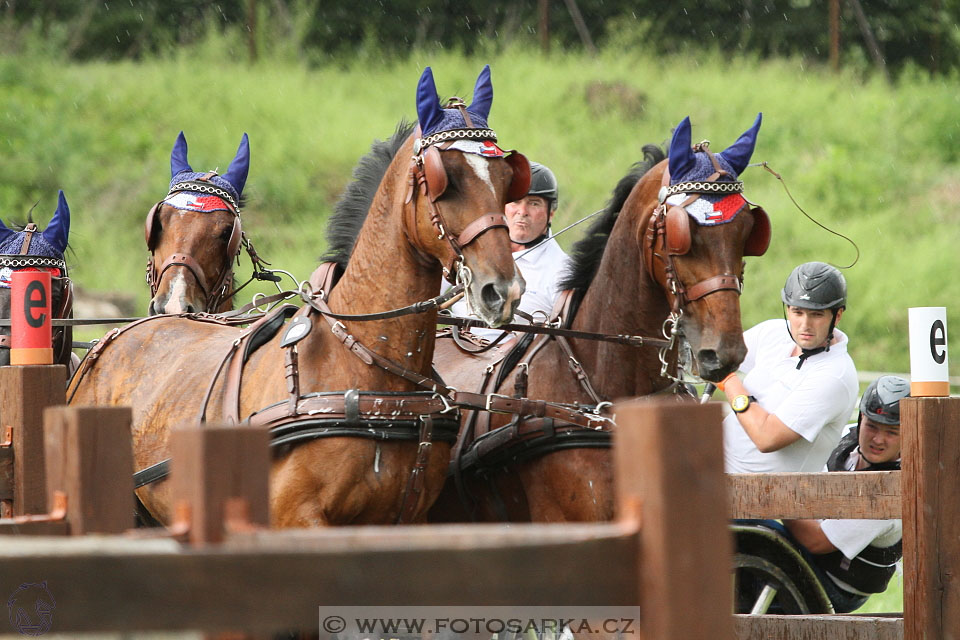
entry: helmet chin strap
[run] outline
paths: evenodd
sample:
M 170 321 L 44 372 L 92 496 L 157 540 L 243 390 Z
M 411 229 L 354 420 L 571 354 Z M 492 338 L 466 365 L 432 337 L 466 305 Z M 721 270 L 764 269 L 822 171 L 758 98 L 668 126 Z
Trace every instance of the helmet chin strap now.
M 825 345 L 809 349 L 803 347 L 799 345 L 794 337 L 790 328 L 789 322 L 786 317 L 786 305 L 784 305 L 784 319 L 788 333 L 796 345 L 801 347 L 801 352 L 796 369 L 799 370 L 807 359 L 812 356 L 824 352 L 828 352 L 834 337 L 834 332 L 837 316 L 838 309 L 831 309 L 832 317 Z
M 537 245 L 542 242 L 548 237 L 546 232 L 527 242 L 521 242 L 511 239 L 511 243 L 522 246 L 525 248 L 529 248 L 533 246 Z

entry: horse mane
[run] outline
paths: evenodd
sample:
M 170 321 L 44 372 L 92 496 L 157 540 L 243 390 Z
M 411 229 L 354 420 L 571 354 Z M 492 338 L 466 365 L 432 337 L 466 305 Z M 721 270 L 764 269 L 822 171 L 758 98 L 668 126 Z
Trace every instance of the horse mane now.
M 644 159 L 634 164 L 626 176 L 621 179 L 613 190 L 613 194 L 602 213 L 591 225 L 583 238 L 575 243 L 571 251 L 570 265 L 559 283 L 560 290 L 573 289 L 581 293 L 585 292 L 591 283 L 597 271 L 611 232 L 625 201 L 640 178 L 666 157 L 664 151 L 657 145 L 649 144 L 642 147 Z
M 327 232 L 328 247 L 326 253 L 320 258 L 322 262 L 334 261 L 342 268 L 346 267 L 352 254 L 357 238 L 372 204 L 375 195 L 392 161 L 413 129 L 414 124 L 401 120 L 392 136 L 387 141 L 375 140 L 369 152 L 359 160 L 352 173 L 352 180 L 346 187 L 334 207 L 334 212 L 328 221 Z

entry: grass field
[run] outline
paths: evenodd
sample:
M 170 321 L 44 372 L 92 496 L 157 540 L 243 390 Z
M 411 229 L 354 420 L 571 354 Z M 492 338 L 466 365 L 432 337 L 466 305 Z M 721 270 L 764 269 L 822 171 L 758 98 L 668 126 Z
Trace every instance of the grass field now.
M 44 225 L 55 207 L 57 188 L 64 188 L 73 210 L 71 234 L 73 277 L 86 290 L 129 293 L 145 311 L 143 219 L 150 206 L 167 192 L 170 149 L 179 130 L 187 134 L 193 168 L 225 170 L 244 131 L 251 135 L 252 159 L 243 223 L 263 257 L 305 279 L 325 247 L 324 224 L 356 161 L 374 139 L 390 136 L 400 118 L 413 118 L 416 81 L 425 65 L 433 66 L 440 94 L 468 97 L 483 63 L 492 64 L 495 98 L 490 122 L 505 149 L 515 148 L 553 168 L 562 185 L 557 229 L 603 206 L 616 182 L 640 156 L 643 143 L 666 143 L 675 124 L 689 114 L 696 139 L 710 138 L 716 151 L 733 142 L 761 110 L 765 116 L 754 160 L 767 162 L 784 176 L 796 200 L 818 221 L 856 241 L 861 258 L 847 273 L 850 306 L 841 326 L 851 335 L 851 353 L 861 370 L 908 371 L 907 307 L 948 306 L 955 327 L 960 274 L 960 81 L 955 77 L 934 80 L 909 71 L 889 85 L 878 78 L 807 67 L 801 59 L 763 61 L 717 53 L 656 59 L 627 39 L 593 57 L 556 52 L 549 57 L 518 47 L 470 59 L 455 52 L 413 51 L 403 60 L 385 60 L 369 52 L 355 60 L 308 67 L 291 55 L 265 56 L 253 67 L 243 63 L 240 35 L 211 33 L 203 42 L 160 59 L 141 62 L 71 64 L 44 50 L 0 57 L 0 215 L 5 222 L 21 221 L 38 200 L 35 218 Z M 780 314 L 779 290 L 789 270 L 798 262 L 816 259 L 847 266 L 856 256 L 852 245 L 812 224 L 792 204 L 778 181 L 755 167 L 744 174 L 748 198 L 764 206 L 773 221 L 774 241 L 766 257 L 749 259 L 742 305 L 745 326 Z M 902 580 L 896 577 L 887 593 L 871 599 L 864 611 L 902 610 Z M 580 236 L 577 228 L 560 239 L 567 248 Z M 953 338 L 952 351 L 960 354 L 960 340 Z
M 71 238 L 75 279 L 86 289 L 130 292 L 145 309 L 143 218 L 150 205 L 166 193 L 170 147 L 180 129 L 187 134 L 194 168 L 225 170 L 243 131 L 250 134 L 253 154 L 243 224 L 264 256 L 305 279 L 324 247 L 324 223 L 353 166 L 373 139 L 389 136 L 400 119 L 414 117 L 414 86 L 424 65 L 433 66 L 441 94 L 469 96 L 477 73 L 486 61 L 492 65 L 495 94 L 491 123 L 505 148 L 516 148 L 554 168 L 561 185 L 560 227 L 602 206 L 617 180 L 640 157 L 642 144 L 667 142 L 673 125 L 689 114 L 696 139 L 709 137 L 718 151 L 734 140 L 762 110 L 764 121 L 754 159 L 767 162 L 783 175 L 796 199 L 819 222 L 853 239 L 861 249 L 859 262 L 846 272 L 850 290 L 849 309 L 841 325 L 851 336 L 851 352 L 861 370 L 907 371 L 906 319 L 908 306 L 949 306 L 959 297 L 960 237 L 960 131 L 958 82 L 907 74 L 889 85 L 879 80 L 806 68 L 801 60 L 769 61 L 713 56 L 654 59 L 639 50 L 610 49 L 595 58 L 557 53 L 549 58 L 521 49 L 468 59 L 454 52 L 413 52 L 404 60 L 367 59 L 319 67 L 268 59 L 252 67 L 235 61 L 243 47 L 233 37 L 213 34 L 201 44 L 163 59 L 138 63 L 67 63 L 54 58 L 0 57 L 0 211 L 4 221 L 22 220 L 35 202 L 37 220 L 44 224 L 54 208 L 57 188 L 64 188 L 74 212 Z M 779 290 L 789 269 L 800 261 L 818 259 L 845 266 L 854 260 L 854 247 L 803 218 L 773 176 L 755 167 L 744 174 L 748 196 L 770 212 L 775 236 L 769 255 L 749 261 L 742 304 L 745 325 L 780 315 Z M 577 228 L 560 239 L 567 247 L 580 236 Z

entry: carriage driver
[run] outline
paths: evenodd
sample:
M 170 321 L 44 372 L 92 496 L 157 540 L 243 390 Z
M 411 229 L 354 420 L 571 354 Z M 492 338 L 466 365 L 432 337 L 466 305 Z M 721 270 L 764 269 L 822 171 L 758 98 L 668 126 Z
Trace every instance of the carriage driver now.
M 825 520 L 803 519 L 799 520 L 784 520 L 783 525 L 809 554 L 804 554 L 814 567 L 837 613 L 850 612 L 862 606 L 870 594 L 883 592 L 896 569 L 896 564 L 902 556 L 902 520 L 829 519 Z M 899 470 L 901 449 L 899 400 L 909 396 L 909 384 L 905 379 L 894 376 L 882 376 L 869 385 L 862 398 L 858 423 L 843 437 L 830 456 L 826 466 L 827 471 Z
M 732 373 L 717 386 L 725 392 L 733 410 L 723 421 L 725 470 L 732 473 L 754 473 L 820 471 L 839 438 L 856 404 L 858 389 L 856 369 L 847 351 L 848 339 L 837 327 L 846 306 L 846 285 L 844 277 L 836 268 L 821 262 L 809 262 L 800 265 L 791 272 L 781 292 L 786 322 L 776 319 L 763 322 L 744 332 L 747 354 L 741 368 L 743 379 Z
M 550 225 L 558 205 L 558 183 L 552 171 L 542 164 L 530 161 L 531 179 L 529 191 L 525 197 L 504 206 L 514 259 L 525 281 L 526 285 L 514 322 L 527 324 L 531 317 L 538 322 L 546 320 L 559 295 L 558 283 L 569 262 L 569 258 L 550 233 Z M 491 340 L 503 333 L 497 329 L 475 327 L 470 330 L 474 335 Z M 455 316 L 470 316 L 466 301 L 461 299 L 450 308 Z

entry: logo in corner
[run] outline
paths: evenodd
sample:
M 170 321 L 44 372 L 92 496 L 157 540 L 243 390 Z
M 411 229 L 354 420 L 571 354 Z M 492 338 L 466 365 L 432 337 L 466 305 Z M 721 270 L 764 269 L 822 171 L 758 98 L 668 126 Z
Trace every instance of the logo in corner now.
M 7 602 L 9 619 L 11 624 L 20 634 L 30 636 L 40 636 L 48 632 L 52 626 L 53 612 L 56 606 L 55 598 L 48 588 L 46 581 L 39 583 L 23 583 L 17 590 L 12 593 Z

